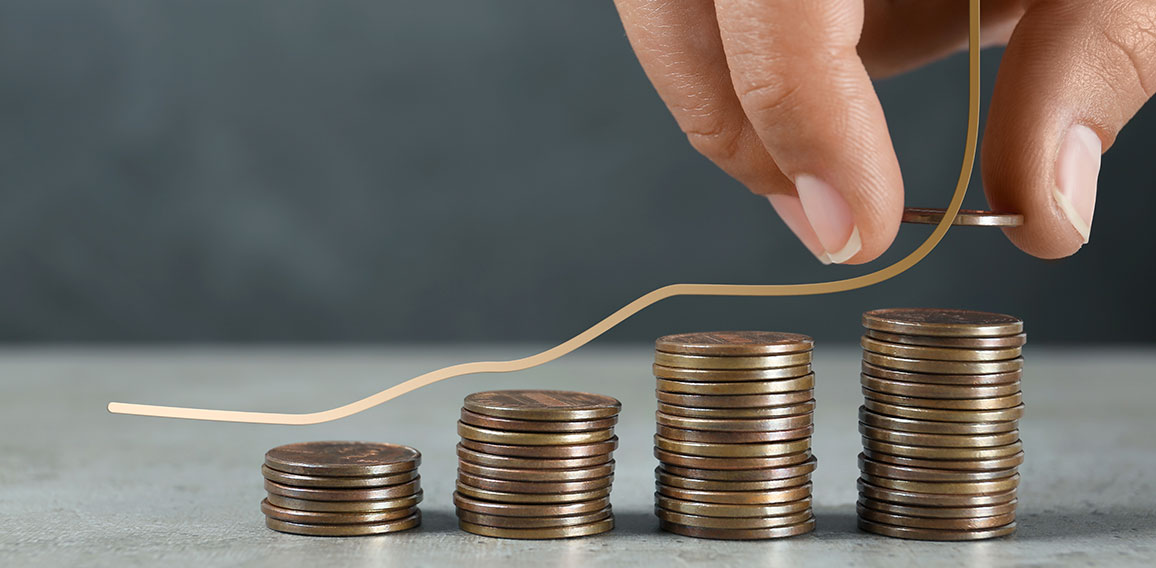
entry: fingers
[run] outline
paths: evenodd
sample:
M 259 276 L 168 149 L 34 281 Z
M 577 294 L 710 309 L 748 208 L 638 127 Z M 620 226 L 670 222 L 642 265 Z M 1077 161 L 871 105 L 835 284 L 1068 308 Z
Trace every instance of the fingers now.
M 1156 90 L 1156 0 L 1108 0 L 1093 2 L 1068 0 L 1033 2 L 1015 30 L 1002 61 L 993 94 L 982 152 L 983 180 L 992 209 L 1024 213 L 1024 226 L 1006 230 L 1010 239 L 1024 251 L 1044 259 L 1070 256 L 1089 240 L 1094 210 L 1101 151 L 1110 146 L 1119 131 Z
M 862 0 L 716 0 L 717 19 L 735 93 L 755 132 L 783 174 L 794 181 L 802 210 L 831 261 L 858 263 L 872 260 L 889 247 L 897 231 L 902 213 L 902 180 L 883 114 L 867 73 L 856 52 L 864 15 Z

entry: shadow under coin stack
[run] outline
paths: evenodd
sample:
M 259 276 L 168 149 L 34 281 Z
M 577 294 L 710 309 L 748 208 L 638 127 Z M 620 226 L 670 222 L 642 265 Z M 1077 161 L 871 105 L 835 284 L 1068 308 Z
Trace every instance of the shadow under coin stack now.
M 260 504 L 268 527 L 281 532 L 317 536 L 354 536 L 382 534 L 403 531 L 420 525 L 421 515 L 417 506 L 423 498 L 417 469 L 422 459 L 418 450 L 405 446 L 382 443 L 354 442 L 307 442 L 280 446 L 267 452 L 262 470 L 268 495 Z
M 859 458 L 860 470 L 858 512 L 859 527 L 865 531 L 898 538 L 947 541 L 987 539 L 1014 533 L 1020 465 L 1024 456 L 1017 423 L 1024 410 L 1020 388 L 1023 363 L 1020 352 L 1026 341 L 1022 321 L 1007 315 L 948 309 L 891 309 L 866 312 L 861 319 L 867 330 L 861 341 L 863 352 L 861 383 L 866 402 L 859 412 L 863 451 Z
M 656 511 L 662 530 L 686 536 L 716 539 L 769 539 L 803 534 L 814 530 L 810 476 L 817 463 L 811 454 L 814 376 L 811 370 L 813 339 L 799 334 L 748 331 L 695 333 L 666 336 L 657 340 L 653 370 L 657 380 L 658 413 L 655 455 L 661 463 L 656 472 Z
M 613 431 L 622 404 L 612 397 L 580 392 L 529 390 L 479 392 L 466 397 L 457 428 L 462 440 L 457 447 L 459 462 L 457 489 L 453 496 L 460 527 L 467 532 L 490 537 L 521 539 L 557 539 L 593 535 L 612 530 L 614 522 L 609 500 L 615 463 L 611 457 L 619 442 Z

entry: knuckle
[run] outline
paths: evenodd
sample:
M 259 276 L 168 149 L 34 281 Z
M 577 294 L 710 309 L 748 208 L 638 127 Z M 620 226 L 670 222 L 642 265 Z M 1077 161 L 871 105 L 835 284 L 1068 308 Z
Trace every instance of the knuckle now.
M 1106 40 L 1117 51 L 1116 56 L 1129 73 L 1133 73 L 1146 98 L 1151 98 L 1156 92 L 1156 2 L 1147 1 L 1128 1 L 1115 4 L 1107 12 L 1101 32 Z
M 771 117 L 782 116 L 789 113 L 799 105 L 800 85 L 796 83 L 792 84 L 778 84 L 774 82 L 768 82 L 746 87 L 737 93 L 743 108 L 750 114 L 757 114 Z
M 743 129 L 741 124 L 735 124 L 717 117 L 708 116 L 689 121 L 682 125 L 682 129 L 692 147 L 697 151 L 717 163 L 722 164 L 727 163 L 735 159 L 738 153 Z

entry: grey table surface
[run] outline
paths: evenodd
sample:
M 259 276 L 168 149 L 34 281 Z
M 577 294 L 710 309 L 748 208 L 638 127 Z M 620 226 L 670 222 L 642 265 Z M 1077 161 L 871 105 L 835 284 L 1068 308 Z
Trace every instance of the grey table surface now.
M 857 382 L 858 352 L 849 348 L 818 349 L 814 451 L 821 463 L 813 479 L 818 529 L 811 535 L 778 541 L 732 542 L 697 540 L 659 532 L 651 510 L 655 460 L 651 454 L 654 402 L 648 347 L 591 347 L 551 364 L 517 374 L 472 376 L 446 381 L 340 422 L 304 427 L 288 427 L 194 422 L 108 415 L 104 407 L 109 400 L 288 412 L 320 410 L 348 402 L 430 369 L 467 360 L 518 357 L 534 351 L 532 346 L 365 348 L 8 349 L 0 353 L 0 565 L 391 566 L 501 565 L 505 566 L 786 565 L 882 566 L 1101 565 L 1153 565 L 1156 549 L 1156 350 L 1028 349 L 1024 390 L 1028 413 L 1020 425 L 1028 459 L 1021 469 L 1019 532 L 1011 538 L 973 543 L 931 543 L 897 540 L 859 533 L 855 527 L 856 413 L 861 397 Z M 521 387 L 569 388 L 609 394 L 624 401 L 613 500 L 618 526 L 611 534 L 567 541 L 510 541 L 473 536 L 457 530 L 450 498 L 455 474 L 455 424 L 462 397 L 472 391 Z M 423 451 L 424 525 L 418 530 L 380 537 L 318 538 L 280 534 L 265 528 L 257 505 L 263 496 L 259 468 L 264 451 L 281 443 L 323 439 L 364 439 L 409 444 Z

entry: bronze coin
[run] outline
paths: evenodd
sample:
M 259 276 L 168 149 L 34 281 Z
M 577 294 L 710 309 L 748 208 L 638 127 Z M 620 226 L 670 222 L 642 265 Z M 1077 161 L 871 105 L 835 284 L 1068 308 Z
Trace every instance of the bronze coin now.
M 993 447 L 934 447 L 909 445 L 884 442 L 865 437 L 861 437 L 863 449 L 897 456 L 924 459 L 955 460 L 984 460 L 1010 457 L 1022 451 L 1022 443 L 1018 441 L 1011 444 Z
M 268 517 L 283 521 L 308 524 L 362 524 L 396 520 L 410 516 L 418 510 L 416 506 L 372 512 L 344 513 L 332 513 L 303 511 L 278 507 L 269 503 L 267 499 L 261 501 L 261 510 Z
M 613 429 L 598 430 L 586 432 L 548 433 L 514 432 L 482 428 L 459 422 L 457 428 L 458 434 L 464 439 L 487 443 L 514 445 L 537 446 L 578 445 L 595 443 L 607 440 L 614 436 Z
M 674 476 L 699 480 L 727 482 L 758 482 L 791 479 L 810 474 L 815 470 L 818 461 L 813 457 L 809 456 L 788 465 L 779 465 L 761 469 L 729 470 L 722 470 L 702 469 L 690 467 L 682 467 L 668 463 L 660 464 L 659 469 Z
M 771 457 L 747 457 L 743 458 L 725 457 L 708 457 L 689 455 L 668 451 L 655 447 L 654 454 L 664 466 L 671 466 L 694 469 L 713 470 L 760 470 L 800 464 L 812 458 L 809 450 L 797 453 Z
M 893 417 L 929 421 L 952 422 L 960 423 L 977 422 L 1006 422 L 1018 420 L 1023 416 L 1025 407 L 1022 403 L 1008 408 L 993 410 L 954 410 L 932 409 L 885 403 L 868 399 L 864 403 L 864 407 L 879 414 Z
M 328 441 L 289 444 L 276 447 L 266 452 L 265 465 L 272 469 L 288 473 L 318 476 L 353 476 L 362 477 L 395 474 L 415 469 L 421 464 L 421 453 L 411 447 L 384 443 Z
M 810 351 L 813 347 L 813 339 L 805 335 L 792 333 L 757 331 L 720 331 L 676 334 L 660 337 L 655 343 L 656 350 L 669 353 L 712 356 L 747 356 L 784 354 Z
M 998 505 L 1007 503 L 1016 498 L 1016 489 L 1002 493 L 984 494 L 938 494 L 918 493 L 882 488 L 858 479 L 857 486 L 860 497 L 880 501 L 899 504 L 932 507 L 948 507 L 957 508 Z
M 420 475 L 414 480 L 394 486 L 370 488 L 343 488 L 335 489 L 296 487 L 281 484 L 268 480 L 264 480 L 264 488 L 270 494 L 299 499 L 318 501 L 369 501 L 404 498 L 412 495 L 421 490 Z
M 805 497 L 796 501 L 770 504 L 754 505 L 743 505 L 708 503 L 671 498 L 655 492 L 655 506 L 670 511 L 685 514 L 714 517 L 739 518 L 769 517 L 793 514 L 810 510 L 811 506 L 811 497 Z
M 565 503 L 513 503 L 493 502 L 476 499 L 454 492 L 453 497 L 453 502 L 460 512 L 464 510 L 478 514 L 509 517 L 534 517 L 538 518 L 559 517 L 590 514 L 610 507 L 609 496 L 584 501 Z
M 798 524 L 779 527 L 759 529 L 726 529 L 695 527 L 671 523 L 660 519 L 660 528 L 665 531 L 694 538 L 722 540 L 757 540 L 783 538 L 804 534 L 814 531 L 815 521 L 813 518 Z
M 685 407 L 658 402 L 658 411 L 667 415 L 691 418 L 714 419 L 758 419 L 775 418 L 812 413 L 815 407 L 814 399 L 804 403 L 784 406 L 745 408 L 707 408 Z
M 943 530 L 900 527 L 875 522 L 860 518 L 857 523 L 859 528 L 865 531 L 885 536 L 899 538 L 918 540 L 941 541 L 958 541 L 981 540 L 1006 536 L 1015 532 L 1017 526 L 1014 522 L 999 528 L 976 530 Z
M 533 421 L 491 417 L 475 413 L 463 408 L 460 412 L 460 418 L 463 423 L 483 428 L 516 432 L 543 433 L 551 433 L 584 432 L 609 429 L 613 428 L 618 421 L 618 416 L 592 420 L 572 421 Z
M 588 491 L 560 493 L 556 492 L 544 493 L 532 493 L 499 491 L 489 490 L 464 484 L 459 480 L 456 485 L 458 494 L 480 500 L 497 502 L 542 504 L 551 503 L 572 503 L 600 499 L 609 496 L 611 490 L 609 486 Z
M 868 329 L 865 335 L 877 340 L 903 344 L 936 347 L 972 349 L 996 349 L 1020 347 L 1026 344 L 1026 334 L 1022 333 L 1017 335 L 990 337 L 946 337 L 924 336 L 891 333 Z
M 874 365 L 885 368 L 920 373 L 957 375 L 1001 373 L 1023 369 L 1023 357 L 1001 361 L 975 362 L 947 361 L 941 361 L 903 358 L 883 355 L 868 351 L 862 351 L 862 360 Z
M 812 357 L 810 352 L 774 355 L 746 356 L 709 356 L 678 354 L 655 351 L 654 364 L 669 367 L 691 369 L 714 369 L 719 370 L 742 369 L 762 369 L 788 367 L 810 364 Z
M 736 444 L 778 442 L 796 440 L 810 437 L 814 430 L 813 426 L 788 430 L 762 431 L 707 431 L 676 428 L 657 424 L 657 435 L 673 440 L 706 443 L 729 443 Z
M 581 392 L 549 390 L 530 390 L 520 389 L 479 392 L 466 396 L 463 407 L 472 412 L 488 416 L 521 420 L 560 421 L 594 420 L 618 415 L 622 404 L 614 398 L 597 394 Z
M 865 473 L 861 473 L 861 479 L 866 482 L 878 487 L 914 493 L 928 493 L 938 495 L 972 495 L 1002 493 L 1016 489 L 1019 484 L 1020 477 L 1018 473 L 1006 478 L 984 481 L 962 482 L 925 482 L 889 479 L 872 475 Z
M 866 458 L 876 461 L 898 466 L 934 469 L 969 471 L 990 471 L 1011 469 L 1017 467 L 1023 463 L 1025 455 L 1022 451 L 1010 456 L 990 459 L 928 459 L 899 456 L 864 449 L 863 454 Z
M 862 317 L 862 324 L 865 328 L 892 333 L 942 337 L 986 337 L 1016 335 L 1023 332 L 1023 322 L 1018 318 L 1002 314 L 953 309 L 921 308 L 899 308 L 895 309 L 881 309 L 865 312 Z
M 690 456 L 713 457 L 746 458 L 761 458 L 787 455 L 810 450 L 810 438 L 785 442 L 741 444 L 718 444 L 687 442 L 672 440 L 655 435 L 654 439 L 655 445 L 658 449 Z
M 714 491 L 729 491 L 733 492 L 752 491 L 768 491 L 796 487 L 810 482 L 810 473 L 803 474 L 795 477 L 765 480 L 745 481 L 722 481 L 682 477 L 668 473 L 663 467 L 659 466 L 655 470 L 656 481 L 667 486 L 684 489 Z
M 718 491 L 685 489 L 656 483 L 656 491 L 661 494 L 672 498 L 703 503 L 710 503 L 744 505 L 757 505 L 783 503 L 791 502 L 810 497 L 813 485 L 809 482 L 799 486 L 775 490 L 747 491 Z
M 813 422 L 813 415 L 809 413 L 791 416 L 759 419 L 716 419 L 692 418 L 666 414 L 658 410 L 656 414 L 656 422 L 661 425 L 671 427 L 692 430 L 724 432 L 764 432 L 780 430 L 793 430 L 810 426 Z
M 262 465 L 261 470 L 264 478 L 278 483 L 300 487 L 339 488 L 350 488 L 381 487 L 395 485 L 413 480 L 418 477 L 418 470 L 414 469 L 409 471 L 390 475 L 361 477 L 343 476 L 314 476 L 281 472 Z
M 544 494 L 575 493 L 593 491 L 611 487 L 613 476 L 606 476 L 595 479 L 563 482 L 517 481 L 492 479 L 469 474 L 458 470 L 458 482 L 478 489 L 500 492 Z
M 857 511 L 859 518 L 875 522 L 897 526 L 926 529 L 949 530 L 958 530 L 965 531 L 1001 527 L 1015 521 L 1015 512 L 995 516 L 963 518 L 929 518 L 895 515 L 874 510 L 857 504 Z
M 865 388 L 861 388 L 865 398 L 879 402 L 895 405 L 938 410 L 1000 410 L 1014 407 L 1022 404 L 1022 393 L 1012 395 L 993 398 L 965 399 L 951 399 L 925 398 L 900 396 L 883 393 Z
M 811 364 L 765 369 L 731 370 L 705 369 L 689 369 L 670 367 L 654 364 L 652 368 L 653 375 L 657 378 L 677 380 L 691 382 L 741 382 L 775 380 L 779 380 L 802 377 L 811 373 L 812 369 Z
M 1018 421 L 1014 420 L 999 422 L 945 422 L 899 418 L 879 414 L 868 410 L 864 406 L 859 408 L 859 421 L 873 427 L 904 432 L 957 435 L 992 434 L 1014 431 L 1018 426 Z
M 616 436 L 604 441 L 588 444 L 568 444 L 549 446 L 540 446 L 518 445 L 487 443 L 463 438 L 459 443 L 462 447 L 470 450 L 498 456 L 543 459 L 564 459 L 583 458 L 606 455 L 618 447 L 618 439 Z
M 733 382 L 690 382 L 661 379 L 656 379 L 657 391 L 680 394 L 713 395 L 744 395 L 777 394 L 801 391 L 810 391 L 814 385 L 814 375 L 810 374 L 799 378 L 771 381 Z
M 727 529 L 762 529 L 789 526 L 805 522 L 813 518 L 813 513 L 809 510 L 793 514 L 768 517 L 731 518 L 719 517 L 710 517 L 678 513 L 655 507 L 655 514 L 661 521 L 692 527 Z
M 977 435 L 934 434 L 906 432 L 877 428 L 859 423 L 859 432 L 870 439 L 888 443 L 935 448 L 985 448 L 1006 446 L 1019 440 L 1019 429 L 1001 433 Z
M 270 517 L 266 517 L 266 527 L 280 532 L 300 535 L 315 536 L 359 536 L 385 534 L 403 531 L 419 526 L 421 522 L 421 511 L 416 511 L 411 515 L 402 519 L 372 523 L 352 524 L 307 524 L 283 521 Z
M 1008 478 L 1017 472 L 1016 468 L 998 470 L 974 471 L 904 467 L 868 459 L 861 453 L 858 457 L 859 468 L 862 473 L 874 476 L 901 480 L 931 482 L 960 482 L 987 481 Z
M 466 510 L 458 509 L 456 514 L 459 519 L 472 524 L 492 527 L 522 529 L 563 527 L 587 524 L 603 520 L 612 517 L 612 510 L 610 506 L 596 512 L 587 514 L 566 516 L 540 517 L 517 517 L 490 515 L 476 513 Z
M 864 335 L 861 339 L 861 348 L 879 354 L 912 359 L 950 361 L 999 361 L 1018 358 L 1022 355 L 1022 347 L 1013 347 L 998 349 L 987 349 L 940 347 L 931 347 L 881 341 Z
M 611 461 L 605 464 L 586 468 L 570 469 L 532 469 L 522 468 L 514 469 L 483 466 L 459 460 L 458 470 L 472 475 L 501 480 L 535 482 L 561 482 L 580 481 L 606 477 L 614 473 L 615 467 L 615 462 Z
M 865 374 L 861 374 L 861 385 L 873 391 L 898 396 L 906 396 L 939 399 L 971 399 L 990 398 L 1013 395 L 1021 392 L 1021 385 L 1018 381 L 998 385 L 966 386 L 912 383 L 882 379 Z
M 656 390 L 656 395 L 659 402 L 678 406 L 704 409 L 715 408 L 727 409 L 738 408 L 751 408 L 774 407 L 799 404 L 813 401 L 813 389 L 806 389 L 798 391 L 786 393 L 754 395 L 719 396 L 715 395 L 694 395 L 671 393 Z
M 1019 369 L 1002 373 L 993 373 L 973 375 L 960 375 L 921 373 L 889 369 L 871 364 L 864 361 L 861 364 L 861 373 L 878 378 L 909 383 L 914 383 L 931 385 L 936 384 L 960 386 L 984 386 L 1017 382 L 1021 381 L 1023 374 L 1023 370 Z
M 571 458 L 525 458 L 496 455 L 472 450 L 459 443 L 456 447 L 459 463 L 464 462 L 480 466 L 513 469 L 552 470 L 582 469 L 607 464 L 612 460 L 612 452 L 587 457 Z
M 960 209 L 952 220 L 951 225 L 958 226 L 1003 227 L 1015 227 L 1022 226 L 1024 222 L 1023 214 L 998 212 L 982 210 Z M 905 207 L 901 219 L 902 223 L 934 225 L 939 225 L 947 214 L 947 209 L 931 208 Z
M 1015 512 L 1018 504 L 1018 499 L 1013 499 L 1006 503 L 998 505 L 970 507 L 927 507 L 912 505 L 903 505 L 862 498 L 858 501 L 858 505 L 886 513 L 911 517 L 955 519 L 1004 515 Z
M 280 508 L 322 513 L 359 513 L 376 512 L 414 507 L 423 500 L 423 492 L 419 491 L 411 496 L 394 499 L 367 501 L 316 501 L 286 497 L 274 494 L 268 494 L 266 498 L 269 503 Z
M 524 539 L 533 540 L 573 538 L 604 533 L 613 529 L 614 525 L 613 516 L 605 519 L 588 524 L 558 527 L 518 529 L 494 527 L 470 523 L 459 519 L 459 528 L 467 532 L 482 536 L 511 539 Z

